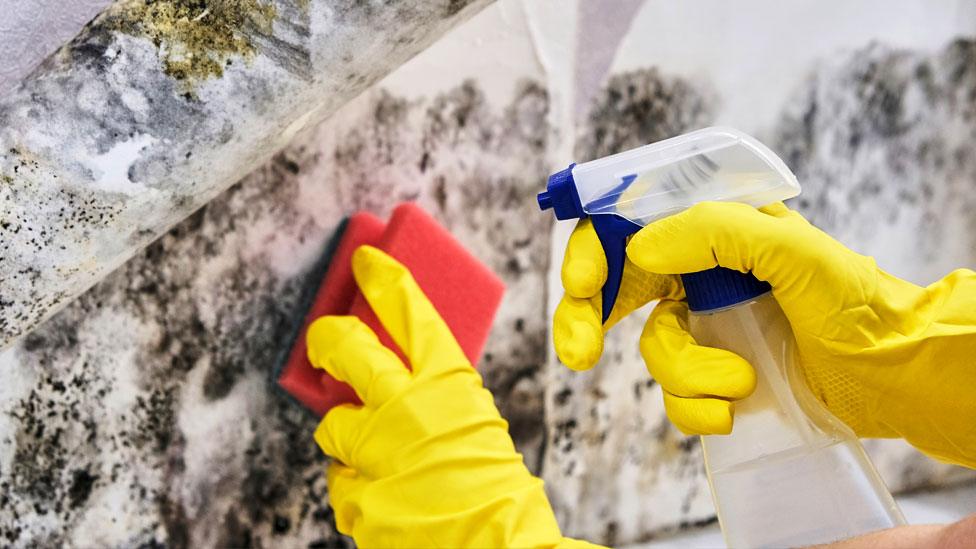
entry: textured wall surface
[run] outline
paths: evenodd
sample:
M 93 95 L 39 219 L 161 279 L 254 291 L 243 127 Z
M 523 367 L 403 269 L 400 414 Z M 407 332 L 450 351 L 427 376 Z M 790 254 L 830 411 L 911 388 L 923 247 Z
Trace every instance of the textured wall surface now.
M 162 237 L 25 339 L 7 357 L 3 372 L 24 371 L 17 388 L 4 388 L 7 417 L 18 418 L 0 461 L 0 484 L 8 498 L 0 511 L 0 540 L 56 546 L 69 540 L 80 546 L 157 542 L 175 546 L 241 546 L 253 543 L 345 544 L 334 532 L 324 486 L 325 459 L 309 437 L 317 420 L 277 391 L 270 374 L 295 309 L 304 274 L 343 214 L 364 208 L 386 216 L 395 200 L 417 199 L 506 280 L 508 293 L 481 367 L 529 460 L 538 461 L 544 426 L 538 372 L 545 358 L 544 301 L 538 291 L 546 268 L 549 220 L 532 214 L 531 196 L 546 167 L 537 153 L 546 146 L 546 93 L 532 82 L 525 82 L 502 110 L 489 107 L 475 84 L 464 84 L 428 101 L 410 102 L 383 92 L 360 99 L 361 110 L 333 134 L 324 130 L 303 137 L 271 161 Z
M 797 207 L 819 226 L 862 252 L 878 255 L 884 267 L 923 285 L 932 282 L 956 267 L 976 265 L 976 159 L 973 154 L 976 135 L 976 43 L 971 39 L 959 39 L 930 54 L 875 44 L 836 59 L 815 71 L 786 111 L 772 143 L 804 183 L 804 195 L 797 200 Z
M 287 144 L 302 127 L 317 122 L 424 48 L 451 27 L 487 4 L 488 0 L 383 3 L 292 0 L 222 0 L 218 2 L 120 0 L 109 7 L 0 102 L 0 240 L 5 248 L 0 266 L 0 349 L 39 323 L 140 249 Z
M 573 57 L 576 28 L 563 0 L 500 0 L 337 112 L 331 119 L 299 134 L 283 151 L 160 237 L 0 357 L 0 544 L 19 546 L 350 546 L 335 530 L 323 474 L 327 461 L 310 440 L 315 420 L 275 390 L 269 375 L 296 316 L 298 295 L 312 282 L 307 276 L 341 217 L 362 208 L 385 216 L 398 200 L 417 200 L 505 280 L 508 290 L 479 368 L 531 469 L 542 475 L 564 532 L 600 542 L 624 544 L 715 521 L 696 437 L 684 437 L 666 421 L 658 385 L 647 375 L 635 344 L 644 320 L 640 313 L 618 325 L 608 339 L 605 358 L 592 372 L 571 372 L 555 362 L 549 341 L 547 313 L 559 296 L 558 270 L 567 227 L 538 212 L 534 198 L 552 169 L 717 122 L 734 124 L 766 141 L 796 170 L 805 191 L 794 205 L 848 245 L 875 256 L 886 269 L 922 284 L 958 266 L 976 266 L 973 160 L 976 31 L 949 1 L 938 9 L 904 0 L 877 23 L 879 4 L 844 5 L 846 26 L 838 27 L 832 10 L 804 5 L 802 21 L 785 41 L 774 24 L 757 31 L 755 13 L 796 20 L 778 1 L 754 0 L 725 14 L 720 3 L 628 3 L 619 14 L 582 7 L 620 35 L 577 43 L 601 50 Z M 892 488 L 936 487 L 971 477 L 971 473 L 936 463 L 897 441 L 867 441 L 870 452 Z M 669 49 L 674 33 L 686 37 L 678 51 Z

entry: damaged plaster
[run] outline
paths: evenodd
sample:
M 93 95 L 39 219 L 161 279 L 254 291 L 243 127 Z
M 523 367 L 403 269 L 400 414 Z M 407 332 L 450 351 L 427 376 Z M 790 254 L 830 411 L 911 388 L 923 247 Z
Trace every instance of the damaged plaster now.
M 4 251 L 0 263 L 0 349 L 7 346 L 117 267 L 137 251 L 282 148 L 303 128 L 317 122 L 486 4 L 487 0 L 408 1 L 385 6 L 372 3 L 233 0 L 207 3 L 171 0 L 149 3 L 129 0 L 111 5 L 0 102 L 0 247 Z
M 189 81 L 222 76 L 225 68 L 233 63 L 233 59 L 249 59 L 256 53 L 256 46 L 250 35 L 256 33 L 271 35 L 276 12 L 275 6 L 255 0 L 220 0 L 208 2 L 204 0 L 165 0 L 150 2 L 142 0 L 131 0 L 117 3 L 112 8 L 111 25 L 121 32 L 149 38 L 158 49 L 166 74 L 176 79 Z

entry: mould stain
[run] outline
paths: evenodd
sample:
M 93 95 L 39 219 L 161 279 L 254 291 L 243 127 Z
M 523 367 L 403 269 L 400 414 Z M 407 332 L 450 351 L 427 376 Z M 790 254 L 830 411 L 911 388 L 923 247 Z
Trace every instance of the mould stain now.
M 976 165 L 968 151 L 976 128 L 976 40 L 958 39 L 933 56 L 874 43 L 850 54 L 834 65 L 816 70 L 800 88 L 779 121 L 773 145 L 802 182 L 804 190 L 794 206 L 812 222 L 847 244 L 870 245 L 888 261 L 911 261 L 901 276 L 911 273 L 920 280 L 933 280 L 973 256 L 959 255 L 964 248 L 975 249 L 970 236 L 976 226 L 976 201 L 972 200 Z M 911 227 L 910 240 L 898 239 L 898 249 L 913 250 L 911 258 L 874 239 L 874 235 L 889 233 Z M 944 230 L 950 226 L 967 227 L 947 240 Z
M 449 0 L 445 9 L 446 16 L 450 17 L 455 15 L 470 4 L 472 0 Z
M 254 0 L 129 0 L 117 8 L 119 16 L 115 22 L 116 29 L 129 34 L 148 37 L 158 49 L 166 74 L 189 85 L 194 81 L 223 76 L 224 69 L 233 63 L 232 57 L 251 58 L 256 51 L 254 35 L 271 35 L 273 22 L 277 14 L 274 6 Z
M 17 427 L 12 437 L 13 460 L 0 466 L 0 545 L 61 546 L 82 538 L 90 545 L 161 547 L 230 546 L 268 546 L 270 536 L 288 536 L 292 542 L 301 536 L 322 540 L 330 547 L 346 547 L 345 539 L 336 534 L 325 485 L 326 458 L 309 438 L 318 421 L 276 390 L 269 372 L 295 311 L 301 276 L 283 279 L 260 260 L 247 261 L 243 228 L 274 222 L 273 234 L 291 230 L 292 238 L 314 237 L 312 223 L 293 208 L 299 193 L 297 174 L 314 166 L 318 157 L 294 146 L 190 216 L 21 341 L 17 354 L 19 366 L 39 376 L 30 391 L 17 401 L 0 401 L 0 415 L 7 413 Z M 247 425 L 248 434 L 215 446 L 221 454 L 203 474 L 193 466 L 205 441 L 187 434 L 180 420 L 190 401 L 206 405 L 216 401 L 239 415 L 223 417 L 229 425 Z M 118 518 L 126 526 L 107 529 L 95 540 L 78 517 L 105 510 L 106 492 L 126 504 L 126 513 Z M 108 326 L 120 319 L 143 319 L 119 337 L 105 331 Z M 113 341 L 132 353 L 131 360 L 119 360 Z M 192 503 L 196 493 L 212 504 L 202 508 Z M 47 520 L 51 528 L 17 528 Z M 242 401 L 241 383 L 255 389 Z M 193 495 L 185 495 L 181 486 L 189 486 Z M 200 418 L 204 425 L 215 418 Z
M 0 463 L 0 539 L 23 545 L 58 546 L 83 538 L 94 544 L 149 547 L 262 546 L 345 547 L 352 543 L 336 533 L 324 472 L 327 460 L 311 439 L 317 420 L 275 389 L 270 372 L 295 320 L 304 317 L 299 297 L 308 273 L 279 269 L 306 240 L 324 241 L 331 229 L 323 222 L 365 207 L 378 210 L 400 199 L 416 198 L 507 282 L 509 298 L 498 318 L 481 369 L 530 467 L 538 470 L 545 440 L 542 367 L 546 356 L 545 302 L 539 290 L 547 269 L 550 219 L 535 212 L 533 196 L 546 171 L 548 95 L 540 82 L 521 82 L 510 102 L 492 105 L 473 81 L 428 98 L 413 100 L 389 92 L 364 103 L 334 142 L 296 144 L 170 230 L 21 341 L 16 352 L 18 366 L 39 376 L 34 386 L 0 405 L 11 412 L 17 468 Z M 104 512 L 112 501 L 123 501 L 127 511 L 95 541 L 82 518 Z M 80 220 L 67 207 L 63 221 L 84 230 L 100 216 L 79 197 L 63 197 L 77 204 Z M 8 525 L 50 523 L 46 531 L 8 529 Z
M 605 156 L 670 137 L 701 126 L 711 120 L 714 100 L 709 93 L 686 80 L 671 78 L 652 67 L 612 75 L 603 89 L 594 99 L 589 111 L 587 120 L 578 137 L 577 156 L 578 160 L 588 160 Z

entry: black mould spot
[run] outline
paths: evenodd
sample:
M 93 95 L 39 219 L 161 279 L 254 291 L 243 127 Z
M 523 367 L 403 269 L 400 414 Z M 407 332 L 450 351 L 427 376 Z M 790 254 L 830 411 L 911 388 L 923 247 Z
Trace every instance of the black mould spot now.
M 505 265 L 506 269 L 509 273 L 513 275 L 517 275 L 521 273 L 522 269 L 520 263 L 517 258 L 512 257 L 508 260 Z
M 443 211 L 446 209 L 447 203 L 446 178 L 442 177 L 438 177 L 434 182 L 434 187 L 433 192 L 434 198 L 440 210 Z
M 280 535 L 284 534 L 288 532 L 291 526 L 291 522 L 286 516 L 276 515 L 273 520 L 272 528 L 275 535 Z
M 234 510 L 229 510 L 225 515 L 223 525 L 223 531 L 217 546 L 222 547 L 232 547 L 249 548 L 253 546 L 253 536 L 251 528 L 244 524 Z
M 685 437 L 679 442 L 678 447 L 684 452 L 691 452 L 692 450 L 700 445 L 700 437 L 693 436 L 691 437 Z
M 612 521 L 608 521 L 605 526 L 603 536 L 603 541 L 611 547 L 617 545 L 617 539 L 619 528 L 618 522 Z
M 90 496 L 92 489 L 99 477 L 90 473 L 87 469 L 77 469 L 72 474 L 72 481 L 69 490 L 70 503 L 73 508 L 78 508 L 86 502 Z
M 458 13 L 467 6 L 470 2 L 470 0 L 449 0 L 445 9 L 445 17 L 452 17 Z
M 554 398 L 555 402 L 558 406 L 562 406 L 566 404 L 569 400 L 573 393 L 573 391 L 569 387 L 565 387 L 556 393 Z
M 312 513 L 312 517 L 314 521 L 321 522 L 334 522 L 334 510 L 330 507 L 323 507 L 318 509 L 317 509 Z
M 300 166 L 294 160 L 287 158 L 281 158 L 281 164 L 286 170 L 292 174 L 298 174 L 300 170 Z
M 717 516 L 714 515 L 707 518 L 693 521 L 684 520 L 680 521 L 678 526 L 681 530 L 702 528 L 716 523 L 718 522 Z

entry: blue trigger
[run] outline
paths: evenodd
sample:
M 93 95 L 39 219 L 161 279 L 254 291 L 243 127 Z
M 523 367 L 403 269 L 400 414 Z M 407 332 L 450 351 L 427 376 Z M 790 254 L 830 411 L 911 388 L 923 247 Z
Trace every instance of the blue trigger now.
M 620 288 L 626 257 L 626 250 L 627 238 L 643 227 L 616 214 L 591 215 L 593 226 L 602 245 L 606 257 L 608 270 L 607 279 L 602 289 L 602 321 L 605 323 L 609 317 L 615 303 Z
M 626 191 L 637 178 L 637 174 L 630 174 L 623 176 L 618 184 L 598 198 L 586 204 L 585 208 L 581 203 L 573 176 L 574 163 L 567 168 L 552 175 L 548 178 L 547 191 L 540 193 L 537 198 L 541 210 L 553 209 L 557 219 L 561 220 L 590 217 L 604 251 L 608 268 L 608 277 L 602 289 L 602 321 L 607 322 L 620 289 L 626 256 L 627 237 L 637 232 L 642 226 L 630 221 L 614 212 L 621 194 Z
M 546 190 L 536 197 L 541 210 L 552 209 L 559 220 L 592 218 L 593 226 L 604 250 L 608 269 L 607 279 L 602 289 L 602 322 L 607 321 L 614 306 L 620 290 L 626 257 L 627 238 L 640 230 L 642 226 L 618 214 L 616 210 L 621 196 L 637 180 L 637 174 L 629 174 L 621 177 L 618 184 L 584 206 L 581 202 L 573 174 L 576 164 L 572 164 L 565 169 L 553 174 L 548 178 Z M 681 276 L 690 311 L 709 311 L 725 308 L 757 297 L 771 291 L 770 285 L 750 274 L 721 267 L 715 267 L 695 273 L 686 273 Z

